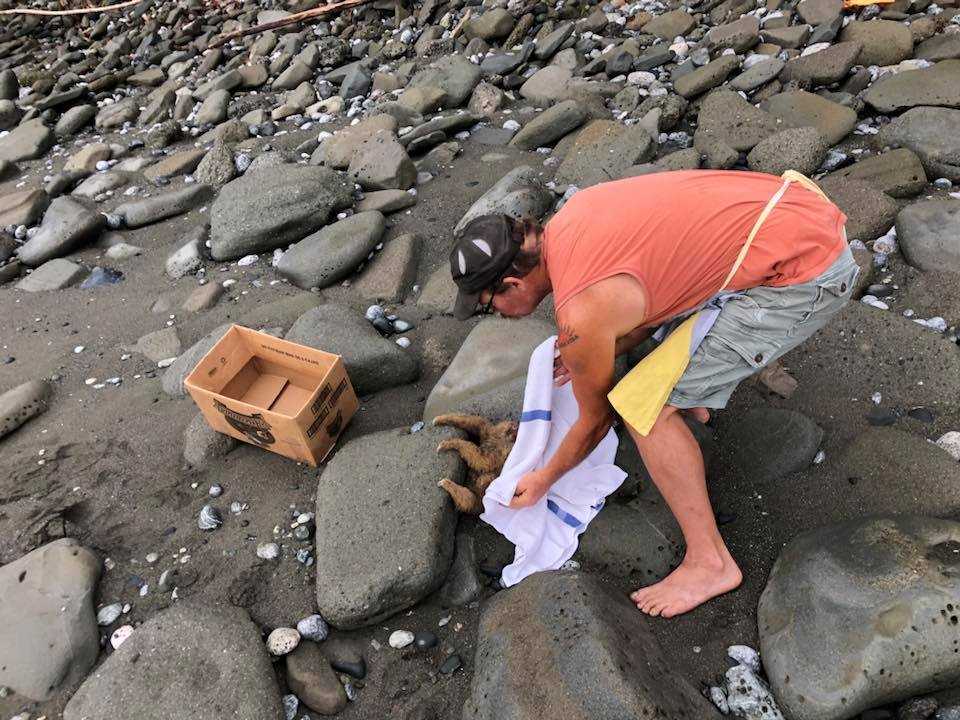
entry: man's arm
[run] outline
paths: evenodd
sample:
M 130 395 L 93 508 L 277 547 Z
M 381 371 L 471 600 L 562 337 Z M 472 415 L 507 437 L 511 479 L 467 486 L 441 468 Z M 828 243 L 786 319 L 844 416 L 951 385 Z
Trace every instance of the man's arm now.
M 615 339 L 612 332 L 584 323 L 577 325 L 567 324 L 561 325 L 557 346 L 573 380 L 573 391 L 579 406 L 579 418 L 566 435 L 549 462 L 543 469 L 525 475 L 518 484 L 512 507 L 522 507 L 534 504 L 561 476 L 582 462 L 604 437 L 612 425 L 614 415 L 606 397 L 613 384 Z
M 619 356 L 631 350 L 649 338 L 653 333 L 656 328 L 638 327 L 617 339 L 616 346 L 615 355 Z

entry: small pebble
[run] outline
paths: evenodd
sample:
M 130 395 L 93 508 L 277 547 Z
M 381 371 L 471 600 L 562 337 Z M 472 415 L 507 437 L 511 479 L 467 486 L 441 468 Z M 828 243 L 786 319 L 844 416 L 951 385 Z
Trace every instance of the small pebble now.
M 199 529 L 207 531 L 217 530 L 223 523 L 223 519 L 219 511 L 214 507 L 210 505 L 205 505 L 199 513 L 197 522 Z
M 273 542 L 259 544 L 256 549 L 256 555 L 260 558 L 266 560 L 273 560 L 278 558 L 280 553 L 280 548 L 278 544 Z
M 414 640 L 417 649 L 423 650 L 435 647 L 439 641 L 438 637 L 434 633 L 427 631 L 423 631 L 416 634 Z
M 214 498 L 218 497 L 223 494 L 223 489 L 221 485 L 217 484 L 210 485 L 208 492 L 209 496 Z
M 299 707 L 299 700 L 295 694 L 287 694 L 282 697 L 282 703 L 284 711 L 285 720 L 295 720 Z
M 122 613 L 122 609 L 123 607 L 121 603 L 112 603 L 101 608 L 97 613 L 97 623 L 101 626 L 106 626 L 110 625 L 118 619 Z
M 396 649 L 402 649 L 414 642 L 415 637 L 412 632 L 405 630 L 395 630 L 390 636 L 388 642 L 390 646 Z
M 110 637 L 110 643 L 114 650 L 118 649 L 123 643 L 126 640 L 133 634 L 134 628 L 130 625 L 123 625 L 115 630 Z
M 322 642 L 329 636 L 329 627 L 320 614 L 314 614 L 304 618 L 298 622 L 296 628 L 302 637 L 315 642 Z
M 457 670 L 462 667 L 462 660 L 458 654 L 455 653 L 448 656 L 444 662 L 441 665 L 439 669 L 442 674 L 446 674 L 448 675 L 453 673 Z
M 299 644 L 301 637 L 298 631 L 292 628 L 281 627 L 273 630 L 269 635 L 266 643 L 268 652 L 274 656 L 283 656 L 293 651 Z

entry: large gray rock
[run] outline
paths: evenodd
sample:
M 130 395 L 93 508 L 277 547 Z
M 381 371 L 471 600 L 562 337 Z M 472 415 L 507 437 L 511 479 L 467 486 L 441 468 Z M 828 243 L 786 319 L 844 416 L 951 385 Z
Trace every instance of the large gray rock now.
M 536 171 L 529 166 L 519 166 L 506 174 L 476 201 L 470 207 L 454 228 L 454 234 L 459 235 L 467 224 L 476 217 L 487 214 L 502 213 L 517 219 L 526 218 L 534 218 L 538 219 L 552 207 L 553 198 L 551 193 L 545 189 Z
M 391 302 L 401 302 L 408 288 L 413 285 L 416 278 L 418 259 L 421 243 L 416 235 L 405 233 L 390 240 L 368 265 L 358 280 L 352 284 L 353 291 L 359 296 L 367 299 Z
M 75 134 L 84 127 L 92 122 L 96 115 L 96 107 L 91 105 L 82 105 L 71 108 L 64 113 L 57 122 L 54 128 L 54 132 L 57 137 L 64 138 Z
M 550 144 L 563 137 L 583 124 L 587 117 L 587 113 L 580 103 L 574 100 L 567 100 L 547 109 L 524 126 L 511 140 L 510 144 L 521 149 L 530 150 Z
M 805 175 L 811 175 L 819 168 L 827 154 L 827 146 L 817 129 L 810 127 L 801 127 L 784 130 L 758 143 L 748 154 L 748 164 L 751 170 L 779 175 L 788 170 L 795 170 Z
M 899 146 L 908 148 L 919 156 L 929 177 L 946 177 L 956 182 L 960 182 L 960 136 L 955 129 L 960 126 L 960 110 L 932 107 L 919 107 L 909 110 L 881 128 L 880 132 L 873 137 L 873 144 L 878 149 L 888 146 Z
M 442 477 L 459 482 L 463 474 L 462 462 L 454 453 L 436 453 L 437 444 L 452 433 L 429 427 L 414 434 L 404 429 L 369 434 L 349 442 L 337 451 L 324 470 L 318 483 L 316 501 L 316 572 L 318 609 L 326 620 L 339 628 L 352 628 L 376 623 L 414 604 L 439 587 L 449 571 L 453 555 L 456 513 L 447 493 L 436 485 Z
M 735 55 L 723 55 L 718 58 L 674 80 L 674 88 L 677 94 L 687 99 L 692 99 L 722 84 L 730 74 L 739 68 L 741 60 Z
M 649 585 L 663 579 L 682 559 L 681 545 L 672 528 L 658 522 L 652 513 L 647 514 L 623 505 L 608 504 L 590 524 L 588 529 L 580 538 L 580 545 L 575 559 L 582 562 L 586 570 L 595 571 L 626 582 L 635 587 Z
M 850 22 L 843 28 L 839 39 L 844 42 L 850 41 L 862 44 L 862 49 L 857 60 L 860 65 L 867 66 L 873 65 L 882 66 L 894 65 L 912 56 L 913 48 L 913 38 L 909 25 L 893 20 L 874 19 L 867 22 L 859 21 Z
M 35 267 L 47 261 L 67 254 L 94 240 L 105 226 L 105 217 L 99 213 L 91 210 L 79 202 L 68 197 L 60 196 L 51 202 L 35 235 L 18 249 L 17 255 L 25 265 Z
M 509 35 L 517 21 L 510 12 L 503 8 L 492 8 L 480 15 L 470 19 L 465 27 L 465 31 L 468 37 L 476 37 L 485 40 L 497 40 L 505 38 Z
M 781 74 L 781 78 L 785 81 L 793 81 L 817 86 L 831 84 L 846 78 L 850 70 L 858 60 L 862 46 L 859 42 L 842 42 L 815 53 L 793 59 L 787 62 Z
M 737 20 L 711 28 L 705 38 L 705 42 L 713 53 L 719 53 L 726 49 L 732 49 L 737 53 L 742 53 L 750 49 L 759 42 L 760 20 L 748 14 Z
M 806 91 L 792 91 L 778 94 L 764 101 L 759 107 L 781 122 L 781 127 L 803 127 L 808 126 L 816 128 L 829 145 L 836 145 L 853 130 L 857 121 L 857 113 L 851 109 Z
M 55 258 L 44 263 L 20 280 L 17 285 L 17 289 L 29 292 L 41 292 L 62 289 L 74 285 L 86 274 L 86 270 L 81 265 L 62 258 Z
M 819 449 L 823 436 L 823 430 L 807 417 L 794 411 L 765 407 L 748 410 L 725 438 L 725 445 L 729 446 L 734 464 L 742 475 L 758 482 L 764 482 L 781 478 L 808 467 Z
M 171 718 L 227 717 L 237 720 L 281 720 L 284 716 L 275 675 L 258 629 L 244 610 L 233 606 L 180 602 L 144 623 L 86 680 L 64 709 L 63 720 L 85 720 L 109 717 L 115 720 L 167 720 Z
M 305 289 L 327 287 L 352 273 L 362 264 L 381 238 L 385 227 L 385 217 L 379 212 L 371 211 L 356 214 L 327 226 L 298 242 L 285 252 L 276 264 L 277 271 L 296 285 Z
M 847 215 L 846 232 L 849 239 L 858 239 L 865 242 L 876 239 L 887 232 L 894 223 L 899 207 L 896 201 L 867 182 L 850 178 L 826 178 L 820 182 L 820 187 L 837 206 Z
M 520 95 L 539 107 L 546 107 L 569 95 L 572 76 L 570 69 L 557 65 L 549 65 L 534 73 L 519 89 Z
M 695 27 L 696 22 L 692 15 L 683 9 L 678 9 L 653 17 L 643 28 L 644 33 L 653 35 L 664 40 L 673 41 L 675 37 L 685 35 Z
M 452 54 L 443 57 L 417 72 L 411 79 L 407 87 L 430 86 L 439 87 L 446 94 L 442 105 L 448 108 L 459 107 L 468 99 L 474 87 L 480 82 L 481 72 L 479 68 L 460 54 Z
M 197 469 L 203 469 L 226 456 L 229 452 L 239 445 L 239 441 L 228 435 L 218 432 L 210 427 L 202 413 L 197 412 L 185 430 L 183 440 L 183 459 L 187 466 Z
M 949 59 L 955 59 L 960 58 L 960 34 L 954 33 L 949 34 L 937 34 L 920 43 L 916 48 L 915 57 L 919 59 L 924 59 L 934 62 Z
M 641 123 L 627 127 L 611 120 L 595 120 L 580 130 L 555 175 L 556 181 L 582 188 L 619 178 L 628 167 L 652 160 L 656 152 L 656 144 Z
M 942 271 L 960 273 L 960 200 L 950 199 L 936 199 L 910 204 L 898 213 L 896 220 L 897 239 L 904 256 L 911 265 L 925 271 Z
M 423 418 L 427 423 L 438 415 L 451 412 L 463 412 L 479 414 L 494 420 L 517 417 L 521 408 L 529 357 L 534 348 L 556 331 L 549 323 L 531 318 L 512 320 L 501 318 L 487 318 L 478 323 L 464 341 L 456 355 L 427 398 Z
M 0 227 L 21 225 L 32 226 L 41 218 L 49 204 L 50 199 L 46 192 L 38 188 L 31 188 L 0 196 Z
M 21 124 L 6 136 L 0 139 L 0 160 L 7 160 L 11 162 L 34 159 L 43 155 L 55 142 L 55 135 L 39 118 Z
M 913 516 L 860 519 L 806 532 L 790 542 L 774 566 L 758 607 L 761 657 L 779 705 L 793 720 L 845 720 L 867 709 L 957 685 L 960 680 L 960 657 L 956 652 L 957 599 L 960 587 L 960 523 Z
M 0 395 L 0 439 L 12 432 L 32 418 L 46 411 L 51 391 L 50 385 L 44 381 L 28 381 Z
M 960 108 L 960 60 L 945 60 L 926 68 L 907 71 L 883 77 L 871 86 L 863 95 L 863 99 L 879 112 L 890 113 L 920 106 L 935 106 Z
M 797 11 L 804 22 L 814 26 L 828 24 L 832 22 L 841 15 L 843 8 L 842 0 L 801 0 L 797 7 Z
M 380 132 L 396 132 L 398 125 L 397 120 L 388 114 L 378 114 L 339 130 L 336 134 L 324 141 L 318 150 L 319 157 L 326 166 L 338 169 L 347 169 L 355 153 L 364 141 Z
M 228 323 L 219 326 L 194 344 L 184 352 L 168 367 L 161 380 L 161 386 L 166 393 L 173 397 L 184 397 L 187 393 L 183 382 L 199 361 L 226 333 L 232 325 Z
M 12 688 L 14 692 L 36 701 L 42 701 L 52 697 L 60 688 L 81 680 L 95 663 L 100 647 L 93 602 L 101 569 L 100 561 L 95 555 L 72 539 L 60 539 L 47 544 L 0 568 L 0 684 Z
M 922 162 L 914 152 L 906 148 L 899 148 L 880 154 L 870 155 L 853 164 L 832 173 L 827 177 L 834 178 L 850 178 L 867 182 L 880 191 L 894 197 L 908 197 L 916 195 L 926 186 L 927 178 Z
M 649 717 L 710 719 L 720 715 L 677 671 L 669 666 L 650 628 L 650 623 L 624 595 L 619 595 L 585 573 L 557 571 L 534 574 L 512 589 L 499 593 L 484 606 L 480 621 L 471 692 L 463 710 L 463 720 L 537 720 L 547 710 L 560 712 L 570 720 L 613 720 Z
M 737 93 L 723 89 L 711 93 L 702 101 L 698 118 L 697 136 L 720 140 L 734 150 L 741 152 L 749 151 L 762 140 L 776 133 L 780 128 L 775 118 L 754 106 Z
M 365 190 L 381 190 L 394 189 L 407 190 L 416 183 L 417 170 L 404 147 L 391 132 L 381 131 L 366 139 L 359 145 L 350 162 L 347 173 Z
M 210 185 L 194 184 L 158 195 L 122 204 L 115 209 L 115 213 L 121 216 L 128 227 L 134 228 L 143 226 L 185 213 L 208 201 L 214 196 L 215 190 Z
M 331 353 L 341 355 L 352 384 L 358 395 L 369 395 L 384 389 L 413 382 L 419 376 L 419 365 L 414 356 L 402 349 L 392 341 L 381 336 L 361 313 L 348 307 L 331 303 L 320 305 L 307 311 L 296 320 L 285 336 L 288 340 Z
M 351 187 L 334 171 L 322 167 L 286 165 L 266 168 L 247 174 L 225 185 L 210 210 L 211 232 L 211 256 L 217 260 L 234 259 L 250 253 L 262 252 L 297 241 L 323 226 L 330 215 L 352 203 Z
M 734 90 L 748 92 L 752 92 L 776 78 L 784 67 L 785 62 L 776 56 L 769 59 L 755 64 L 740 74 L 729 83 L 729 87 Z

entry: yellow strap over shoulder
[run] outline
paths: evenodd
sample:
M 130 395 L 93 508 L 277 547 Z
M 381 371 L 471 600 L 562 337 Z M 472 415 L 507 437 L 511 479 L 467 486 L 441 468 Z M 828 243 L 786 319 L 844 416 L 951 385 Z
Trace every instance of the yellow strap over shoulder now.
M 649 433 L 660 414 L 674 388 L 689 365 L 693 332 L 699 313 L 694 313 L 670 333 L 661 344 L 638 363 L 608 394 L 608 400 L 622 419 L 643 436 Z M 790 183 L 795 182 L 825 198 L 825 194 L 812 180 L 793 170 L 789 170 L 782 175 L 784 183 L 778 191 L 768 202 L 758 217 L 721 288 L 726 289 L 741 265 L 753 241 L 767 217 L 788 188 Z

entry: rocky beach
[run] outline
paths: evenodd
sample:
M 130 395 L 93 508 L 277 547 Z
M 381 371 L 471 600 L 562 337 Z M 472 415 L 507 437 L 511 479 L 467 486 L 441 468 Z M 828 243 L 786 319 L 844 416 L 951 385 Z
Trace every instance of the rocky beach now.
M 722 714 L 752 720 L 958 720 L 960 708 L 960 1 L 910 0 L 844 6 L 841 0 L 348 0 L 330 8 L 317 0 L 148 0 L 101 11 L 65 1 L 0 2 L 0 720 L 314 719 L 333 714 L 348 720 L 719 718 Z M 736 392 L 729 407 L 696 431 L 721 532 L 744 572 L 743 587 L 676 619 L 646 618 L 628 600 L 628 592 L 664 577 L 683 557 L 682 536 L 624 431 L 616 461 L 630 477 L 587 529 L 571 564 L 503 590 L 497 580 L 514 547 L 478 518 L 458 514 L 437 480 L 465 478 L 464 463 L 436 446 L 459 431 L 431 425 L 439 414 L 468 411 L 495 421 L 519 416 L 529 353 L 555 330 L 550 302 L 529 318 L 454 320 L 448 248 L 469 219 L 491 211 L 543 220 L 583 187 L 624 177 L 697 168 L 801 172 L 813 178 L 848 217 L 846 232 L 861 272 L 855 298 L 827 328 Z M 209 428 L 184 386 L 185 377 L 234 323 L 341 356 L 361 405 L 326 461 L 314 468 L 220 434 Z

